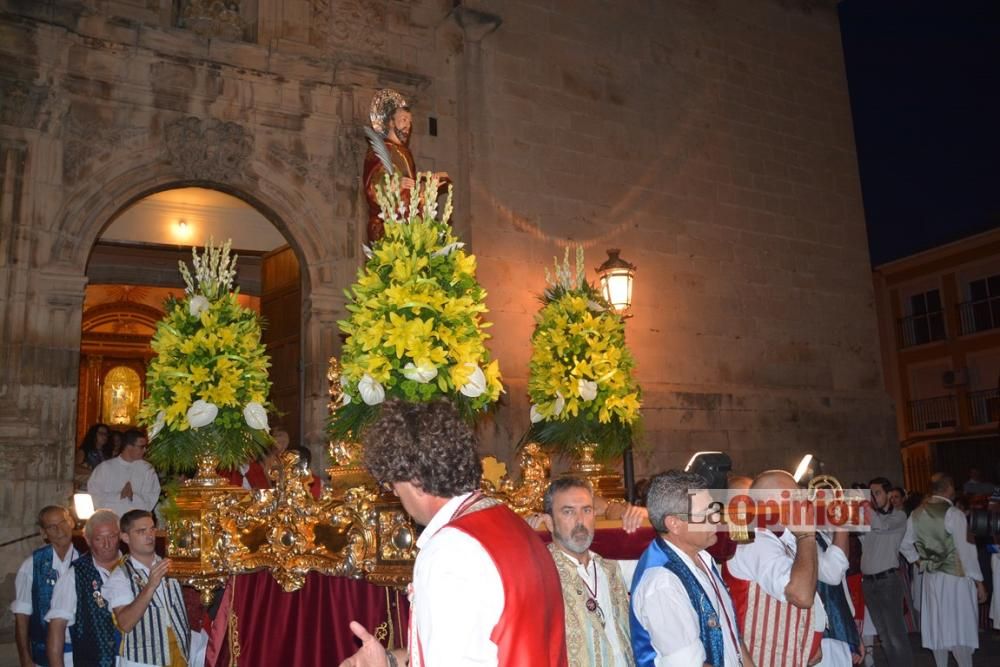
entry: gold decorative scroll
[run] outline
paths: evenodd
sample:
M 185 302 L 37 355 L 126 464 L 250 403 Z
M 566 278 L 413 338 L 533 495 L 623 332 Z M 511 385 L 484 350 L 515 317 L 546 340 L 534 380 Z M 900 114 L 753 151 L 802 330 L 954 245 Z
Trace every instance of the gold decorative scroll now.
M 545 492 L 550 482 L 550 456 L 542 451 L 537 443 L 529 443 L 521 451 L 519 459 L 522 473 L 521 482 L 516 485 L 508 478 L 505 467 L 499 467 L 494 456 L 484 459 L 484 473 L 481 483 L 482 490 L 487 494 L 502 501 L 518 514 L 522 516 L 535 512 L 541 511 Z

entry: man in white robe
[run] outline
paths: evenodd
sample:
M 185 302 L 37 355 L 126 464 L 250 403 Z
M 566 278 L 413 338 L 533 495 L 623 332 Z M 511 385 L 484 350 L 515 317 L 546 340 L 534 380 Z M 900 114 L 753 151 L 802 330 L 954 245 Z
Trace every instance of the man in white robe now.
M 147 445 L 147 438 L 139 430 L 130 430 L 125 433 L 122 451 L 119 456 L 99 464 L 94 470 L 88 482 L 87 491 L 92 495 L 95 507 L 109 509 L 120 517 L 132 510 L 152 511 L 160 496 L 160 482 L 154 469 L 144 458 Z
M 949 476 L 937 472 L 931 479 L 931 495 L 908 519 L 906 532 L 899 550 L 910 563 L 916 562 L 923 573 L 921 597 L 921 634 L 923 647 L 932 650 L 937 667 L 946 667 L 950 650 L 960 667 L 972 667 L 972 653 L 978 648 L 978 604 L 986 601 L 986 592 L 975 547 L 967 539 L 967 522 L 963 513 L 953 506 L 955 491 L 953 481 Z

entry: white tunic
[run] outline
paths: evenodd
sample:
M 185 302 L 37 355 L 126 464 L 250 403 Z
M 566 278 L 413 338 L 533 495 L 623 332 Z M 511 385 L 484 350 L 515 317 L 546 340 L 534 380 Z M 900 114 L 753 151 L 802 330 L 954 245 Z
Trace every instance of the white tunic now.
M 160 493 L 160 483 L 155 471 L 149 463 L 142 459 L 128 462 L 119 456 L 99 464 L 92 473 L 87 485 L 88 492 L 92 495 L 95 509 L 109 509 L 121 518 L 126 512 L 136 509 L 152 511 L 158 500 Z M 133 499 L 121 498 L 121 492 L 126 483 L 131 483 Z
M 965 576 L 961 577 L 939 572 L 927 572 L 923 574 L 920 606 L 922 646 L 931 650 L 948 649 L 957 646 L 979 648 L 978 624 L 978 605 L 975 582 L 983 579 L 975 547 L 967 540 L 967 524 L 965 515 L 952 505 L 946 512 L 944 521 L 946 531 L 952 536 Z M 900 551 L 909 562 L 916 562 L 920 558 L 915 546 L 915 531 L 911 517 L 907 523 L 907 527 Z M 933 497 L 947 501 L 951 506 L 951 500 L 938 496 Z

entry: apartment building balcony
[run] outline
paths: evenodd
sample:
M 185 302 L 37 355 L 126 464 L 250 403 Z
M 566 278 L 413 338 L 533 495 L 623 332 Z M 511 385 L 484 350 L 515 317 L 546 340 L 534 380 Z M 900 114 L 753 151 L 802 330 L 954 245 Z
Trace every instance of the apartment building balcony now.
M 1000 328 L 1000 296 L 959 303 L 958 307 L 960 316 L 962 336 L 993 329 Z
M 964 430 L 961 426 L 960 411 L 963 407 L 967 409 L 966 420 L 970 429 L 981 431 L 980 427 L 1000 424 L 1000 390 L 996 389 L 969 391 L 963 395 L 950 394 L 924 399 L 909 401 L 908 406 L 908 428 L 910 434 L 926 432 L 945 431 L 952 433 L 958 433 Z

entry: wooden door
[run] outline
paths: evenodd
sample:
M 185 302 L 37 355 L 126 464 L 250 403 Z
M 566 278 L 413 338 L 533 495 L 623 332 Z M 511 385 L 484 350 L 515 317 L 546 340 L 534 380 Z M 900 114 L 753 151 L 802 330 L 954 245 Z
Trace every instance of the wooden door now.
M 288 245 L 263 255 L 261 267 L 261 313 L 264 319 L 263 339 L 271 362 L 270 377 L 272 384 L 270 399 L 281 415 L 270 417 L 271 426 L 280 425 L 287 430 L 292 445 L 301 444 L 300 418 L 301 414 L 301 324 L 302 300 L 299 264 L 293 250 Z

